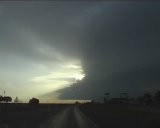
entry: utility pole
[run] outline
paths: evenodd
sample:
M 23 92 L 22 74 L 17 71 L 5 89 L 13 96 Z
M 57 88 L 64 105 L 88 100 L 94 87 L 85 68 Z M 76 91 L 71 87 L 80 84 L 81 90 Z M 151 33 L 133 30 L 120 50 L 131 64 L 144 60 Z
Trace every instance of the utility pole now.
M 4 98 L 5 96 L 5 89 L 4 91 Z

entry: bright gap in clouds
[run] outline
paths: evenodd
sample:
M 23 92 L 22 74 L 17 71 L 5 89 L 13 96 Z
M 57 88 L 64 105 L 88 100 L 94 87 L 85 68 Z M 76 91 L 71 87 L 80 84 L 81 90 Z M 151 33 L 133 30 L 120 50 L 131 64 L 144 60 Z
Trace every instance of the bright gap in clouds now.
M 34 77 L 30 79 L 30 81 L 36 84 L 38 84 L 42 85 L 43 88 L 43 85 L 47 87 L 45 88 L 49 90 L 47 91 L 51 91 L 63 88 L 64 87 L 68 86 L 74 83 L 78 80 L 82 80 L 85 75 L 83 73 L 82 67 L 80 61 L 78 60 L 76 61 L 66 62 L 66 64 L 63 63 L 63 64 L 58 67 L 56 68 L 58 69 L 52 69 L 54 70 L 47 73 L 48 74 L 43 74 L 38 76 L 34 76 Z M 73 66 L 70 66 L 71 65 Z
M 85 76 L 85 74 L 79 73 L 81 74 L 77 74 L 74 76 L 77 81 L 79 80 L 79 81 L 83 79 Z
M 9 46 L 11 41 L 14 44 L 13 47 L 8 47 L 10 48 L 9 52 L 4 48 L 3 54 L 0 54 L 0 58 L 4 60 L 0 62 L 0 71 L 1 69 L 0 78 L 0 95 L 2 94 L 4 89 L 7 93 L 7 95 L 13 96 L 13 100 L 18 95 L 19 99 L 27 102 L 29 98 L 34 97 L 40 96 L 57 90 L 71 85 L 77 82 L 77 80 L 82 80 L 85 75 L 84 75 L 82 67 L 81 60 L 74 57 L 74 58 L 63 53 L 58 49 L 54 47 L 54 43 L 51 45 L 36 35 L 31 31 L 19 26 L 15 26 L 17 32 L 14 32 L 14 27 L 9 27 L 13 29 L 10 31 L 14 39 L 4 40 Z M 54 98 L 56 101 L 57 95 L 56 93 Z M 20 47 L 22 48 L 17 48 L 16 45 Z M 49 96 L 48 99 L 52 99 Z
M 55 102 L 57 100 L 58 94 L 55 93 L 56 90 L 61 89 L 65 87 L 67 87 L 77 82 L 78 81 L 82 80 L 85 76 L 84 72 L 83 74 L 82 66 L 80 60 L 75 60 L 77 61 L 72 61 L 61 64 L 55 69 L 52 70 L 54 71 L 50 71 L 45 74 L 35 76 L 30 79 L 30 82 L 34 84 L 35 85 L 39 85 L 39 96 L 42 102 Z M 50 95 L 44 97 L 42 96 L 51 92 L 52 94 L 50 98 Z

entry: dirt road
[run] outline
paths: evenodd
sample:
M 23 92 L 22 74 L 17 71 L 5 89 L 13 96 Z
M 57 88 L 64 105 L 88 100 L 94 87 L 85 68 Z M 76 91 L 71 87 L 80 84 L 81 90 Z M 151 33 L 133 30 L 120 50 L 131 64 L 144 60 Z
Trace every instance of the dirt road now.
M 70 106 L 66 108 L 55 116 L 51 118 L 46 122 L 40 125 L 39 128 L 45 128 L 43 127 L 48 128 L 98 128 L 95 124 L 94 122 L 93 122 L 80 111 L 77 106 Z

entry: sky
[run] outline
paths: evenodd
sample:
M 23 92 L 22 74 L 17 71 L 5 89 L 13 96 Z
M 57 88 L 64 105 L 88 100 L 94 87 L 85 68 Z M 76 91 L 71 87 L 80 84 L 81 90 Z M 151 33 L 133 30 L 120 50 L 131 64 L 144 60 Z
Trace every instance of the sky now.
M 160 2 L 136 2 L 100 1 L 102 2 L 94 1 L 91 2 L 87 1 L 49 1 L 45 2 L 41 1 L 24 2 L 16 2 L 0 2 L 0 87 L 0 95 L 3 95 L 4 89 L 7 95 L 14 97 L 18 96 L 21 100 L 26 101 L 33 97 L 38 97 L 44 102 L 53 102 L 57 100 L 88 100 L 92 99 L 99 100 L 103 98 L 105 92 L 109 92 L 113 96 L 119 96 L 119 93 L 124 92 L 128 92 L 130 96 L 138 96 L 145 92 L 152 92 L 159 89 L 160 82 L 159 78 L 160 74 L 160 35 Z

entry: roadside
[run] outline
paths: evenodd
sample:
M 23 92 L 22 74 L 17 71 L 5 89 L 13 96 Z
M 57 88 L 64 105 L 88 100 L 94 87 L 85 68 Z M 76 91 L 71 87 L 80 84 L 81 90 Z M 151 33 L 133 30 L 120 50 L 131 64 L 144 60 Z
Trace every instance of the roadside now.
M 1 107 L 0 118 L 0 128 L 34 128 L 40 124 L 40 123 L 44 122 L 49 119 L 49 118 L 62 110 L 67 106 L 65 105 L 57 105 L 59 104 L 51 105 L 47 105 L 41 104 L 37 106 L 30 106 L 27 104 L 20 104 L 16 105 L 12 104 L 8 104 L 7 108 L 3 109 L 5 108 Z
M 160 113 L 153 109 L 155 108 L 150 109 L 145 107 L 136 107 L 121 105 L 115 105 L 91 104 L 85 104 L 80 106 L 80 110 L 82 111 L 101 128 L 108 128 L 106 127 L 113 128 L 121 127 L 126 128 L 159 128 L 160 126 Z M 152 111 L 154 110 L 154 112 Z

